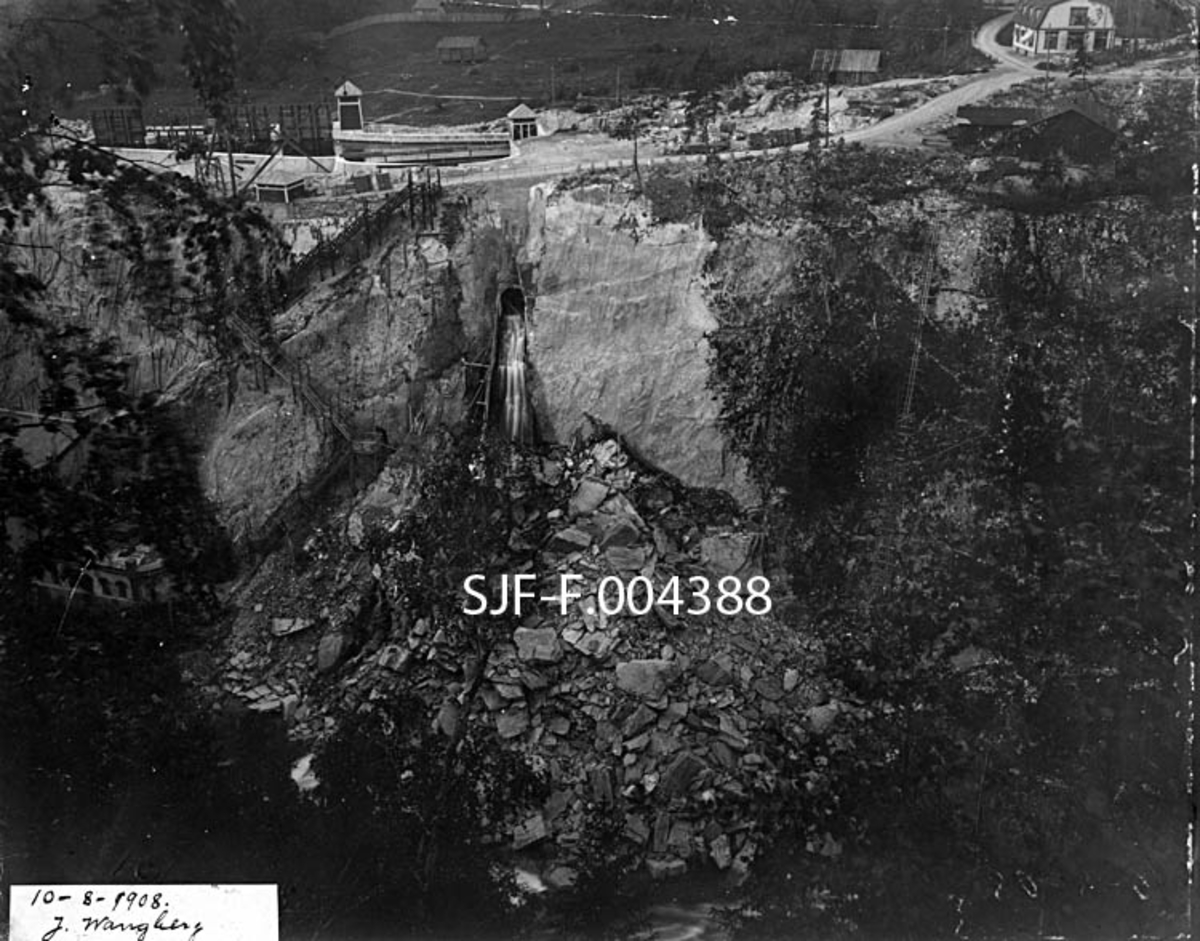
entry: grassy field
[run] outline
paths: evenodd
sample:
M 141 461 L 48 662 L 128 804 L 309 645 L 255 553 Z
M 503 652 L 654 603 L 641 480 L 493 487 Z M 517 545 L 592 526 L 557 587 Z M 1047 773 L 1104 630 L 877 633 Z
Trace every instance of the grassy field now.
M 663 20 L 561 14 L 547 19 L 503 24 L 379 24 L 322 41 L 297 33 L 288 38 L 272 32 L 260 36 L 258 51 L 244 55 L 242 98 L 256 104 L 332 102 L 332 89 L 348 78 L 364 89 L 366 118 L 418 125 L 475 123 L 502 117 L 519 100 L 541 108 L 552 102 L 605 106 L 633 92 L 686 89 L 727 82 L 751 70 L 780 69 L 805 72 L 817 47 L 885 47 L 884 74 L 913 74 L 911 53 L 905 60 L 887 50 L 906 38 L 893 30 L 788 26 L 775 21 L 716 25 L 711 18 L 675 17 Z M 477 34 L 488 44 L 488 60 L 471 65 L 439 63 L 435 46 L 443 36 Z M 969 64 L 969 27 L 965 25 L 950 35 L 944 51 L 940 32 L 931 39 L 930 72 Z M 192 92 L 179 77 L 156 92 L 145 108 L 150 121 L 157 109 L 191 105 Z M 397 8 L 383 0 L 361 0 L 346 8 L 346 15 L 365 16 Z M 75 106 L 80 115 L 111 103 L 109 98 L 92 99 Z

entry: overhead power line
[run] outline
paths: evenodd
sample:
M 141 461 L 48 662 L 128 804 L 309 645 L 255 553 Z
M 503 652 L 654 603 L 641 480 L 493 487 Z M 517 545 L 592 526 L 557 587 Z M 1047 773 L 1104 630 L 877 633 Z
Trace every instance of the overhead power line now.
M 730 28 L 738 26 L 803 27 L 837 28 L 863 30 L 897 30 L 934 33 L 959 32 L 971 34 L 976 30 L 974 26 L 928 26 L 893 23 L 819 22 L 778 19 L 743 19 L 730 15 L 722 17 L 708 16 L 682 16 L 677 14 L 625 13 L 584 9 L 575 10 L 558 9 L 545 11 L 547 22 L 555 17 L 590 17 L 594 18 L 684 22 L 693 24 L 710 23 L 717 28 L 723 27 Z M 526 8 L 489 0 L 457 0 L 457 5 L 509 11 Z

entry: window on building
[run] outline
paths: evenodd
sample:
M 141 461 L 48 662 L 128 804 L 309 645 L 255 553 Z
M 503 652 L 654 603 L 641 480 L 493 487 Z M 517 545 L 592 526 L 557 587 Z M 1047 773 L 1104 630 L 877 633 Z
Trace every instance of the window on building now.
M 1069 10 L 1069 21 L 1068 25 L 1071 27 L 1086 27 L 1088 24 L 1088 15 L 1089 11 L 1088 7 L 1071 7 Z
M 1084 48 L 1086 33 L 1076 31 L 1068 34 L 1067 49 L 1076 50 Z
M 1093 38 L 1093 50 L 1100 51 L 1106 49 L 1108 44 L 1107 41 L 1108 37 L 1106 32 L 1102 31 L 1095 31 Z
M 129 596 L 128 587 L 124 581 L 116 581 L 115 584 L 118 595 L 123 599 L 128 599 Z
M 99 578 L 99 582 L 102 594 L 106 596 L 110 596 L 113 594 L 111 584 L 106 578 Z

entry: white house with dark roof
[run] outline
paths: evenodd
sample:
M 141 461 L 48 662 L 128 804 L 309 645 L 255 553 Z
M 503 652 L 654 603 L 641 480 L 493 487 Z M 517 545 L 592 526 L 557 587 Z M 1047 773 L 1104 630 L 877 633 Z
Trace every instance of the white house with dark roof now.
M 1041 55 L 1061 53 L 1073 53 L 1080 49 L 1090 52 L 1111 48 L 1115 40 L 1115 24 L 1112 10 L 1107 4 L 1091 0 L 1019 0 L 1015 8 L 1012 46 L 1014 50 L 1026 55 Z

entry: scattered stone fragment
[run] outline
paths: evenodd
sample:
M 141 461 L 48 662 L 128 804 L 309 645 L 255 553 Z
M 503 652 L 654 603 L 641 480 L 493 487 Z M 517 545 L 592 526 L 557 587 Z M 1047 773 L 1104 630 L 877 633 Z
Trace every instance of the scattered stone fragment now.
M 557 888 L 564 888 L 574 885 L 578 877 L 578 872 L 573 868 L 566 866 L 555 866 L 545 875 L 545 882 L 551 886 Z
M 618 638 L 616 634 L 597 631 L 586 634 L 573 644 L 578 651 L 596 659 L 603 659 L 609 655 Z
M 557 553 L 566 553 L 585 550 L 592 545 L 592 536 L 584 530 L 574 527 L 568 527 L 553 533 L 546 548 Z
M 727 835 L 723 834 L 710 842 L 710 856 L 717 867 L 722 870 L 728 869 L 732 861 L 732 852 L 729 839 Z
M 678 700 L 670 702 L 660 717 L 660 724 L 665 724 L 666 727 L 673 725 L 687 716 L 689 712 L 689 704 L 685 701 Z
M 302 618 L 272 618 L 271 633 L 277 637 L 282 637 L 297 633 L 312 627 L 315 623 L 312 619 Z
M 561 478 L 562 474 L 562 465 L 557 461 L 547 458 L 543 458 L 541 462 L 541 478 L 548 484 L 552 486 L 557 484 Z
M 797 687 L 800 677 L 799 671 L 793 668 L 789 668 L 785 670 L 783 680 L 783 689 L 785 693 L 790 693 Z
M 666 772 L 660 785 L 664 793 L 669 797 L 683 794 L 695 778 L 705 767 L 704 762 L 690 752 L 684 752 L 674 759 Z
M 453 700 L 447 700 L 442 705 L 435 720 L 436 728 L 443 734 L 451 738 L 455 736 L 459 720 L 459 708 Z
M 838 711 L 836 704 L 830 704 L 810 707 L 805 714 L 813 731 L 818 734 L 822 734 L 830 728 L 836 719 Z
M 396 644 L 389 644 L 382 647 L 377 656 L 377 663 L 382 667 L 397 672 L 402 672 L 410 663 L 412 656 L 411 651 Z
M 518 655 L 521 660 L 549 663 L 559 662 L 563 655 L 563 650 L 554 628 L 543 628 L 535 629 L 520 627 L 514 631 L 513 639 L 517 646 Z
M 642 816 L 635 814 L 627 814 L 625 820 L 625 826 L 624 833 L 627 838 L 640 845 L 644 845 L 650 837 L 650 829 L 645 820 Z
M 622 726 L 622 734 L 627 738 L 632 737 L 657 720 L 657 713 L 645 704 L 640 704 L 637 708 L 625 721 Z
M 591 478 L 583 478 L 569 502 L 568 511 L 571 518 L 575 518 L 593 513 L 601 504 L 610 492 L 608 486 L 601 481 Z
M 667 851 L 671 828 L 671 815 L 665 811 L 660 811 L 656 816 L 653 831 L 651 848 L 653 852 L 660 853 Z
M 624 744 L 625 749 L 632 752 L 639 751 L 647 746 L 650 741 L 650 732 L 644 732 L 639 735 L 627 740 Z
M 571 726 L 570 719 L 564 716 L 555 716 L 547 722 L 547 726 L 552 733 L 561 736 L 565 736 L 569 733 Z
M 618 663 L 616 667 L 617 686 L 627 692 L 648 699 L 657 699 L 662 696 L 677 674 L 677 669 L 673 661 L 657 659 L 647 659 Z
M 620 516 L 612 520 L 605 528 L 600 544 L 601 549 L 606 549 L 614 547 L 632 547 L 641 541 L 642 537 L 640 530 L 628 517 Z
M 521 850 L 546 838 L 548 834 L 544 818 L 539 813 L 530 817 L 523 823 L 515 827 L 513 833 L 513 850 Z
M 318 671 L 323 673 L 331 671 L 338 665 L 345 651 L 347 644 L 347 637 L 341 631 L 333 631 L 323 636 L 318 646 L 317 661 Z
M 668 847 L 679 856 L 686 858 L 691 854 L 692 830 L 691 824 L 683 820 L 676 820 L 672 824 L 668 841 Z
M 695 671 L 698 678 L 710 686 L 718 687 L 730 684 L 733 680 L 731 673 L 715 660 L 707 660 L 700 664 Z
M 600 469 L 615 470 L 625 466 L 628 462 L 628 456 L 616 440 L 610 438 L 599 442 L 592 447 L 591 454 L 593 460 Z
M 605 552 L 606 559 L 613 568 L 619 571 L 639 571 L 646 563 L 646 555 L 643 548 L 615 545 L 608 548 Z M 642 599 L 638 599 L 639 604 Z
M 612 775 L 609 768 L 598 768 L 592 770 L 589 774 L 593 799 L 597 802 L 607 806 L 612 804 L 614 799 Z
M 529 718 L 527 713 L 524 709 L 510 707 L 499 714 L 497 718 L 497 731 L 502 738 L 509 739 L 522 735 L 529 728 Z

